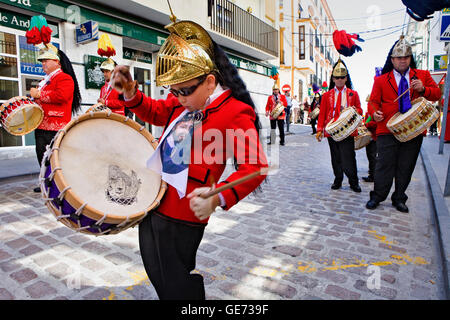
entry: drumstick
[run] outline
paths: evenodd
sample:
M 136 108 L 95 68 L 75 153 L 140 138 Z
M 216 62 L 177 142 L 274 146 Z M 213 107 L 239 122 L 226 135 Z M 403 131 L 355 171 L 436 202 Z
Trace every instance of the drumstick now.
M 399 99 L 405 94 L 410 91 L 411 87 L 408 88 L 408 89 L 404 91 L 401 95 L 397 97 L 394 101 L 395 102 Z M 418 79 L 415 75 L 411 77 L 411 80 L 415 80 Z
M 246 181 L 254 178 L 260 175 L 267 175 L 270 169 L 269 167 L 266 167 L 245 176 L 234 181 L 224 185 L 218 188 L 213 189 L 199 195 L 199 197 L 203 198 L 205 199 L 210 197 L 223 191 L 233 188 L 233 187 L 242 183 Z
M 408 89 L 404 91 L 401 95 L 397 97 L 394 101 L 395 102 L 408 92 L 410 91 L 411 87 L 408 88 Z

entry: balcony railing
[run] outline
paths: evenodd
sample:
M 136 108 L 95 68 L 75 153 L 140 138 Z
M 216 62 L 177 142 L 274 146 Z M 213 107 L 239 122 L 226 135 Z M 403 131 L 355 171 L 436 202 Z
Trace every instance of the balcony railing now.
M 278 56 L 278 30 L 227 0 L 210 0 L 210 5 L 211 29 L 253 47 L 275 56 Z

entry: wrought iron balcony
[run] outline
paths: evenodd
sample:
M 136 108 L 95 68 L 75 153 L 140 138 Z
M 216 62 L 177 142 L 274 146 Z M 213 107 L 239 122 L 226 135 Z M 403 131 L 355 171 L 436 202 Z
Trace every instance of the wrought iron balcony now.
M 261 50 L 274 56 L 278 56 L 278 30 L 239 7 L 228 0 L 209 0 L 209 15 L 211 19 L 211 29 L 229 37 Z

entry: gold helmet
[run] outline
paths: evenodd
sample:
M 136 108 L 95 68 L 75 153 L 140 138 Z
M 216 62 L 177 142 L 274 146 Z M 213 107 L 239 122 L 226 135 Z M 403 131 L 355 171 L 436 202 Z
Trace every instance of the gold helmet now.
M 156 64 L 156 86 L 171 85 L 191 80 L 200 76 L 208 74 L 217 69 L 213 60 L 214 52 L 212 39 L 204 28 L 192 21 L 182 21 L 176 22 L 176 17 L 172 14 L 171 18 L 172 23 L 164 27 L 169 30 L 170 34 L 163 44 L 158 53 Z
M 272 90 L 280 90 L 279 86 L 276 81 L 275 83 L 274 81 L 274 84 L 272 88 Z
M 114 70 L 115 66 L 115 62 L 111 58 L 107 58 L 100 66 L 100 69 L 103 70 L 107 70 L 111 71 Z
M 50 60 L 60 60 L 60 58 L 58 54 L 58 49 L 53 45 L 49 43 L 45 45 L 45 47 L 39 50 L 39 54 L 37 58 L 38 61 L 49 59 Z
M 391 57 L 403 57 L 412 56 L 412 49 L 411 45 L 407 42 L 404 36 L 405 35 L 401 35 L 399 40 L 394 47 L 391 54 Z
M 348 73 L 347 69 L 340 58 L 339 58 L 337 63 L 333 70 L 332 75 L 332 76 L 337 77 L 343 77 L 348 75 Z

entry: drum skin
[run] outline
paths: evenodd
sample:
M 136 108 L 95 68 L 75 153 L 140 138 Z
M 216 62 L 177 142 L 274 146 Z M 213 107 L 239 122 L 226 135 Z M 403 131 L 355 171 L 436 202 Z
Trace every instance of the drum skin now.
M 0 121 L 6 131 L 13 135 L 22 136 L 34 131 L 41 123 L 44 116 L 44 112 L 40 105 L 35 102 L 31 99 L 25 96 L 17 96 L 2 104 L 0 108 Z
M 41 168 L 40 178 L 42 196 L 47 206 L 59 221 L 75 231 L 95 235 L 115 234 L 136 225 L 146 216 L 149 211 L 157 207 L 167 187 L 158 174 L 146 168 L 146 162 L 157 147 L 157 142 L 147 130 L 135 121 L 115 113 L 93 112 L 74 119 L 62 130 L 58 132 L 45 155 Z
M 356 112 L 355 108 L 351 107 L 346 107 L 340 114 L 339 118 L 335 121 L 331 121 L 325 128 L 326 132 L 336 141 L 338 142 L 343 140 L 353 133 L 357 128 L 363 117 Z

